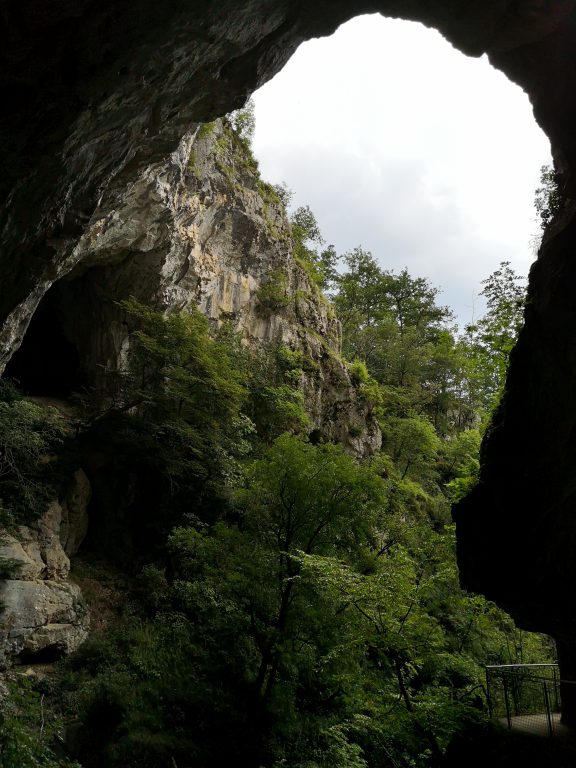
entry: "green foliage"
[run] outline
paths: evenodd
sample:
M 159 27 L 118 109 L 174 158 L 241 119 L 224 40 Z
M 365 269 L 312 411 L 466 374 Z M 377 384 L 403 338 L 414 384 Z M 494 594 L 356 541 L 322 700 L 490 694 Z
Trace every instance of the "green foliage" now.
M 276 269 L 269 274 L 266 282 L 261 285 L 257 292 L 257 299 L 259 307 L 265 312 L 270 313 L 276 312 L 289 305 L 290 299 L 288 292 L 288 280 L 286 274 L 279 269 Z
M 370 377 L 366 364 L 360 360 L 356 360 L 347 364 L 348 371 L 350 375 L 352 383 L 356 386 L 359 386 L 368 382 Z
M 0 714 L 0 763 L 3 768 L 81 768 L 78 763 L 57 757 L 56 753 L 63 741 L 63 722 L 44 707 L 44 694 L 35 689 L 32 682 L 20 676 L 18 680 L 8 684 L 8 695 L 2 706 Z
M 279 207 L 283 205 L 283 201 L 277 191 L 277 187 L 267 183 L 261 179 L 257 179 L 257 188 L 261 198 L 266 205 L 271 205 Z
M 75 665 L 90 671 L 90 679 L 82 684 L 77 702 L 82 718 L 83 757 L 97 751 L 101 766 L 163 766 L 199 764 L 216 767 L 231 760 L 247 765 L 255 756 L 265 764 L 282 758 L 294 738 L 309 752 L 331 744 L 330 754 L 360 752 L 338 736 L 338 720 L 316 718 L 309 734 L 303 714 L 310 705 L 331 711 L 333 707 L 314 683 L 317 651 L 337 627 L 323 621 L 324 606 L 299 579 L 296 555 L 301 549 L 310 553 L 357 552 L 378 509 L 383 482 L 375 471 L 359 465 L 335 445 L 316 447 L 286 434 L 277 440 L 263 458 L 250 463 L 236 495 L 237 525 L 218 523 L 209 528 L 179 527 L 173 532 L 168 545 L 174 579 L 153 620 L 128 619 L 122 627 L 82 647 Z M 147 569 L 144 583 L 162 583 L 162 576 Z M 323 674 L 328 681 L 332 674 L 327 668 Z
M 266 183 L 259 176 L 256 180 L 256 188 L 263 205 L 263 214 L 268 232 L 272 238 L 278 240 L 287 238 L 286 230 L 278 229 L 279 220 L 277 216 L 285 214 L 283 198 L 278 194 L 278 189 L 276 186 Z
M 309 357 L 299 350 L 295 350 L 285 346 L 279 346 L 276 352 L 276 359 L 279 367 L 285 374 L 295 372 L 299 374 L 303 372 L 315 372 L 319 370 L 319 365 L 316 361 Z
M 471 429 L 462 432 L 443 446 L 440 468 L 447 488 L 450 500 L 454 503 L 463 498 L 478 482 L 480 465 L 479 459 L 481 438 L 479 430 Z
M 24 399 L 14 382 L 9 379 L 0 379 L 0 402 L 11 405 Z
M 245 145 L 249 147 L 252 142 L 255 130 L 255 102 L 251 97 L 246 103 L 244 107 L 233 112 L 229 115 L 230 124 L 237 135 Z
M 305 374 L 317 374 L 318 364 L 300 351 L 279 344 L 267 350 L 253 351 L 250 356 L 248 378 L 249 400 L 247 412 L 256 426 L 259 438 L 268 444 L 284 432 L 295 434 L 306 434 L 312 426 L 306 411 L 302 384 Z
M 278 184 L 274 184 L 273 187 L 277 196 L 280 200 L 286 212 L 290 206 L 294 194 L 292 190 L 289 188 L 285 182 Z
M 412 278 L 405 268 L 399 275 L 380 269 L 371 253 L 359 247 L 343 256 L 347 271 L 338 279 L 338 295 L 335 301 L 343 324 L 349 327 L 354 323 L 358 323 L 362 328 L 372 326 L 388 317 L 395 322 L 401 334 L 411 329 L 419 332 L 424 340 L 434 339 L 435 335 L 452 316 L 448 308 L 436 306 L 437 289 L 431 287 L 424 278 Z
M 383 416 L 383 397 L 382 390 L 376 379 L 371 376 L 365 363 L 359 360 L 356 360 L 351 363 L 346 363 L 352 385 L 356 388 L 360 400 L 368 404 L 374 412 L 376 416 Z
M 418 548 L 397 544 L 388 549 L 369 572 L 358 572 L 331 558 L 303 555 L 300 561 L 304 579 L 309 578 L 331 603 L 344 611 L 349 628 L 341 636 L 355 645 L 362 641 L 369 650 L 371 665 L 362 671 L 378 679 L 378 697 L 364 702 L 362 729 L 373 739 L 382 740 L 397 759 L 408 748 L 421 755 L 414 764 L 426 763 L 425 753 L 438 757 L 454 731 L 465 723 L 482 717 L 476 706 L 483 692 L 484 676 L 483 660 L 495 656 L 502 662 L 515 653 L 509 641 L 510 622 L 495 606 L 480 597 L 467 595 L 459 589 L 453 550 L 452 532 L 448 530 L 439 534 L 425 533 Z M 526 658 L 543 653 L 542 644 L 536 641 Z M 379 747 L 372 743 L 371 751 Z
M 544 230 L 561 209 L 563 201 L 563 197 L 560 188 L 560 176 L 551 166 L 542 166 L 540 176 L 541 187 L 536 190 L 534 204 L 536 211 L 540 218 L 541 229 Z
M 322 290 L 329 290 L 336 278 L 336 266 L 338 259 L 334 246 L 330 245 L 326 246 L 322 236 L 315 216 L 308 206 L 301 206 L 291 215 L 290 220 L 292 234 L 294 258 L 306 272 L 311 281 Z
M 186 424 L 188 435 L 193 442 L 208 437 L 212 438 L 224 429 L 226 424 L 237 416 L 245 395 L 242 372 L 234 366 L 228 348 L 210 337 L 207 319 L 197 310 L 165 316 L 130 299 L 121 304 L 131 317 L 137 320 L 139 327 L 132 335 L 134 345 L 128 372 L 124 376 L 121 397 L 130 408 L 135 408 L 164 426 L 169 424 L 177 430 Z
M 437 765 L 453 733 L 485 717 L 484 664 L 548 659 L 549 649 L 541 637 L 519 632 L 508 617 L 483 598 L 463 592 L 459 586 L 449 506 L 477 481 L 481 419 L 502 379 L 521 310 L 519 280 L 505 264 L 484 283 L 488 314 L 459 338 L 449 311 L 437 303 L 438 292 L 426 280 L 382 270 L 370 253 L 358 248 L 344 257 L 345 271 L 338 275 L 334 250 L 326 254 L 315 218 L 308 208 L 299 208 L 291 221 L 296 254 L 317 285 L 337 287 L 336 303 L 342 319 L 347 367 L 355 391 L 377 414 L 384 434 L 381 452 L 360 462 L 335 445 L 309 443 L 302 382 L 319 378 L 319 366 L 302 351 L 278 343 L 266 349 L 246 350 L 228 322 L 211 335 L 207 320 L 198 312 L 162 315 L 131 300 L 122 304 L 134 329 L 128 368 L 115 374 L 106 407 L 95 411 L 90 429 L 81 435 L 91 455 L 111 454 L 115 461 L 106 485 L 126 496 L 126 477 L 135 489 L 132 511 L 148 561 L 133 581 L 120 623 L 90 639 L 69 662 L 58 692 L 59 707 L 81 718 L 77 748 L 85 768 L 218 768 L 223 765 L 311 768 Z M 28 405 L 11 386 L 0 383 L 0 410 L 12 432 L 39 431 Z M 289 303 L 287 276 L 278 269 L 258 291 L 260 310 L 276 313 Z M 7 733 L 29 764 L 57 768 L 51 751 L 38 752 L 13 718 Z M 38 465 L 47 449 L 33 439 L 29 467 Z M 368 427 L 357 417 L 348 426 L 349 436 L 359 437 Z M 111 505 L 115 522 L 126 511 Z M 263 199 L 280 204 L 268 188 Z
M 204 123 L 199 126 L 197 136 L 198 140 L 202 140 L 208 138 L 214 132 L 215 126 L 215 122 L 207 122 L 209 123 Z
M 12 383 L 3 381 L 0 390 L 0 523 L 6 527 L 29 522 L 44 511 L 49 500 L 58 494 L 59 484 L 55 453 L 63 444 L 66 433 L 65 423 L 56 409 L 39 405 L 21 397 Z
M 430 286 L 426 280 L 412 278 L 405 269 L 398 275 L 381 269 L 369 252 L 356 248 L 344 256 L 346 271 L 336 277 L 337 292 L 334 302 L 343 326 L 343 351 L 346 358 L 364 360 L 372 376 L 383 388 L 388 412 L 403 417 L 411 410 L 426 414 L 440 433 L 445 434 L 456 428 L 458 422 L 466 419 L 464 405 L 459 397 L 461 386 L 461 357 L 457 354 L 456 343 L 451 328 L 452 316 L 447 308 L 438 306 L 436 302 L 438 291 Z
M 497 402 L 503 389 L 510 354 L 524 321 L 525 286 L 523 278 L 517 275 L 511 267 L 509 262 L 502 262 L 497 270 L 482 282 L 483 288 L 480 294 L 486 298 L 487 312 L 477 323 L 468 325 L 466 331 L 467 352 L 472 362 L 472 375 L 470 381 L 471 396 L 479 408 L 487 412 L 491 411 Z
M 140 525 L 148 534 L 151 544 L 163 545 L 162 537 L 188 510 L 191 497 L 196 501 L 196 514 L 211 516 L 223 505 L 239 471 L 238 460 L 250 449 L 254 426 L 241 410 L 248 394 L 244 385 L 247 377 L 243 357 L 234 338 L 225 329 L 215 338 L 211 338 L 206 318 L 197 311 L 165 315 L 143 306 L 132 299 L 122 305 L 137 328 L 132 333 L 131 353 L 126 370 L 117 372 L 111 382 L 113 396 L 103 404 L 98 403 L 90 428 L 81 439 L 105 454 L 114 455 L 113 474 L 108 481 L 111 488 L 125 477 L 138 477 L 142 495 L 138 500 Z
M 304 407 L 304 397 L 301 391 L 288 384 L 284 384 L 274 387 L 265 387 L 260 391 L 259 402 L 269 426 L 263 436 L 269 440 L 276 434 L 286 432 L 301 433 L 309 427 L 310 422 Z
M 76 694 L 83 725 L 81 753 L 91 766 L 165 768 L 200 764 L 212 768 L 226 763 L 301 766 L 394 764 L 427 765 L 431 755 L 438 756 L 455 730 L 482 716 L 477 709 L 483 695 L 483 663 L 543 657 L 542 643 L 524 638 L 492 604 L 458 589 L 452 530 L 432 531 L 428 516 L 416 510 L 432 502 L 414 481 L 401 478 L 385 457 L 360 464 L 334 445 L 315 446 L 295 436 L 282 435 L 257 459 L 249 461 L 235 493 L 232 516 L 213 525 L 179 526 L 169 538 L 171 580 L 156 568 L 146 568 L 137 588 L 147 593 L 145 619 L 132 617 L 112 634 L 84 646 L 76 663 L 91 675 Z M 95 749 L 101 762 L 89 762 Z
M 273 444 L 263 459 L 254 462 L 247 467 L 245 485 L 237 494 L 238 503 L 248 512 L 255 535 L 267 537 L 266 528 L 270 524 L 273 540 L 282 542 L 283 554 L 298 550 L 306 552 L 317 551 L 343 543 L 345 538 L 352 537 L 346 548 L 351 547 L 354 540 L 369 529 L 383 497 L 382 481 L 371 465 L 358 463 L 344 452 L 341 447 L 330 444 L 315 446 L 301 439 L 283 434 Z
M 407 476 L 422 481 L 434 471 L 436 457 L 440 447 L 440 441 L 433 426 L 427 418 L 413 413 L 403 418 L 392 417 L 385 423 L 384 447 L 394 461 L 399 470 L 402 480 Z

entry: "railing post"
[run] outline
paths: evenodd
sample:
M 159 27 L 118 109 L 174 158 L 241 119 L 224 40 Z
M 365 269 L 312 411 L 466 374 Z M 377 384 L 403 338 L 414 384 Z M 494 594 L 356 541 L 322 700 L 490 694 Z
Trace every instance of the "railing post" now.
M 556 667 L 553 667 L 554 689 L 554 708 L 555 712 L 560 711 L 560 701 L 559 690 L 560 688 L 558 675 Z
M 486 668 L 486 683 L 487 701 L 490 720 L 493 716 L 492 689 L 491 680 L 491 674 L 489 668 Z
M 550 703 L 548 691 L 548 686 L 546 682 L 543 682 L 545 704 L 548 727 L 549 736 L 552 737 L 553 735 L 553 723 L 551 713 Z
M 507 677 L 505 673 L 502 676 L 505 703 L 506 711 L 506 716 L 509 730 L 513 729 L 512 728 L 510 709 L 509 695 L 508 690 Z

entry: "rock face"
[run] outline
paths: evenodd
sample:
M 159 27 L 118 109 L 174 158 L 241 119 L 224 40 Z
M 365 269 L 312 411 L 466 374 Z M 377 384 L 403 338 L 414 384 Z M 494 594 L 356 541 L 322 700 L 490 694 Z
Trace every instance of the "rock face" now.
M 68 582 L 7 580 L 0 593 L 4 609 L 2 633 L 3 658 L 16 656 L 28 661 L 43 652 L 44 660 L 53 660 L 73 651 L 86 639 L 88 623 L 86 609 L 78 586 Z
M 283 207 L 275 191 L 261 180 L 253 156 L 227 122 L 219 121 L 195 128 L 183 138 L 176 152 L 163 162 L 146 169 L 123 193 L 103 197 L 98 212 L 74 248 L 78 265 L 46 295 L 40 310 L 46 336 L 42 343 L 47 356 L 61 332 L 81 362 L 78 378 L 87 385 L 105 388 L 107 381 L 104 371 L 123 369 L 128 354 L 132 319 L 118 304 L 130 296 L 163 311 L 176 311 L 198 306 L 215 326 L 230 320 L 251 348 L 281 345 L 298 353 L 304 361 L 301 383 L 312 428 L 324 439 L 340 442 L 352 453 L 366 455 L 380 448 L 381 434 L 369 403 L 364 401 L 361 390 L 353 386 L 346 366 L 340 358 L 341 329 L 331 306 L 292 255 L 292 233 Z M 6 371 L 25 382 L 31 366 L 42 367 L 40 357 L 25 342 Z
M 13 535 L 3 532 L 0 541 L 0 561 L 10 577 L 0 582 L 0 603 L 3 607 L 0 628 L 0 660 L 3 664 L 8 658 L 19 657 L 25 660 L 40 658 L 51 660 L 76 649 L 86 637 L 89 624 L 88 612 L 79 587 L 67 581 L 70 566 L 69 555 L 74 555 L 86 534 L 87 526 L 87 507 L 90 497 L 90 486 L 83 470 L 76 470 L 74 481 L 63 503 L 53 501 L 46 512 L 33 526 L 21 526 Z
M 375 12 L 421 21 L 440 30 L 457 48 L 475 56 L 487 51 L 493 63 L 529 93 L 537 119 L 549 136 L 568 200 L 560 219 L 551 227 L 531 275 L 526 323 L 512 361 L 506 395 L 484 448 L 481 484 L 457 512 L 460 561 L 465 585 L 491 595 L 526 625 L 553 633 L 561 641 L 563 674 L 576 677 L 576 615 L 570 605 L 576 586 L 576 524 L 574 516 L 576 403 L 575 307 L 576 271 L 574 264 L 576 171 L 576 16 L 574 0 L 321 0 L 313 4 L 279 0 L 227 0 L 199 3 L 183 0 L 167 4 L 142 0 L 67 3 L 30 0 L 23 6 L 0 0 L 3 21 L 0 131 L 2 155 L 0 245 L 1 294 L 0 299 L 0 362 L 6 362 L 21 342 L 33 312 L 52 284 L 58 292 L 66 275 L 88 269 L 94 250 L 81 245 L 94 225 L 132 190 L 136 193 L 142 176 L 178 149 L 182 137 L 196 122 L 209 120 L 240 105 L 249 92 L 277 72 L 302 40 L 332 32 L 340 23 L 360 13 Z M 144 268 L 156 255 L 144 236 L 135 250 Z M 86 284 L 85 291 L 108 293 L 109 265 L 102 267 L 102 281 Z M 121 354 L 125 333 L 120 322 L 115 328 L 116 354 Z M 229 283 L 218 295 L 243 291 Z

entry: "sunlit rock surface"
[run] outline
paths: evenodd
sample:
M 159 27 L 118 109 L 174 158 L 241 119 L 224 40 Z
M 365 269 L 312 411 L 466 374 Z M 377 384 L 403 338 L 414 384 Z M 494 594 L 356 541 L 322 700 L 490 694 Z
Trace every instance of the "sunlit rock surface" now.
M 33 524 L 19 527 L 11 533 L 2 531 L 0 537 L 0 561 L 7 577 L 0 581 L 0 603 L 2 607 L 0 626 L 0 664 L 15 657 L 30 661 L 42 653 L 47 660 L 53 660 L 76 649 L 87 636 L 89 624 L 89 615 L 79 587 L 67 580 L 70 568 L 69 556 L 76 554 L 87 532 L 87 509 L 90 497 L 90 485 L 84 472 L 80 469 L 75 472 L 69 491 L 61 503 L 53 500 L 44 514 Z
M 294 258 L 290 227 L 283 207 L 274 190 L 260 180 L 255 160 L 233 131 L 220 120 L 204 126 L 196 126 L 181 140 L 178 149 L 162 162 L 148 167 L 119 194 L 103 195 L 96 214 L 74 247 L 75 268 L 49 291 L 41 307 L 43 337 L 37 342 L 54 361 L 60 353 L 55 347 L 61 335 L 76 353 L 80 369 L 73 382 L 102 389 L 107 387 L 107 371 L 121 371 L 126 363 L 134 321 L 118 303 L 131 296 L 162 311 L 177 311 L 199 306 L 215 328 L 227 320 L 251 349 L 286 347 L 302 355 L 301 385 L 312 429 L 325 439 L 338 442 L 357 455 L 369 455 L 379 449 L 382 437 L 370 403 L 364 399 L 360 388 L 353 386 L 346 366 L 340 356 L 341 332 L 334 310 Z M 25 341 L 5 371 L 27 385 L 40 386 L 45 367 L 39 366 L 40 350 Z M 65 358 L 55 363 L 62 372 L 67 366 Z M 29 333 L 39 333 L 32 324 Z

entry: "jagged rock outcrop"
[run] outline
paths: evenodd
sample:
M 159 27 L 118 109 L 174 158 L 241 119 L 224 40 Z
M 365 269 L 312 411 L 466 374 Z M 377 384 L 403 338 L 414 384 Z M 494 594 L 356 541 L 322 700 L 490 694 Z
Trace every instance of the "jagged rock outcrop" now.
M 87 509 L 90 498 L 90 485 L 84 471 L 80 469 L 74 473 L 73 482 L 63 502 L 53 501 L 43 516 L 30 526 L 21 526 L 12 533 L 2 532 L 0 540 L 0 562 L 7 576 L 0 583 L 0 603 L 2 610 L 0 625 L 0 663 L 4 664 L 7 659 L 18 657 L 25 660 L 37 658 L 41 653 L 45 659 L 51 660 L 76 649 L 87 636 L 90 617 L 79 587 L 67 580 L 70 568 L 69 556 L 76 553 L 86 534 L 87 528 Z
M 421 21 L 440 30 L 459 49 L 476 56 L 487 51 L 493 63 L 529 93 L 537 119 L 549 136 L 566 195 L 576 196 L 576 14 L 574 0 L 344 0 L 297 3 L 287 0 L 223 0 L 199 4 L 184 0 L 168 4 L 142 0 L 67 3 L 32 0 L 22 5 L 0 0 L 3 21 L 0 136 L 1 165 L 0 306 L 0 360 L 3 364 L 19 345 L 34 311 L 48 289 L 79 266 L 77 245 L 100 215 L 99 206 L 104 197 L 122 196 L 145 172 L 173 152 L 193 123 L 209 120 L 240 105 L 249 92 L 274 74 L 303 39 L 332 32 L 338 24 L 359 13 L 376 12 Z M 576 523 L 573 515 L 576 358 L 573 340 L 576 331 L 574 247 L 576 228 L 572 201 L 549 233 L 531 276 L 526 324 L 512 361 L 506 395 L 484 449 L 482 483 L 457 514 L 460 559 L 466 586 L 488 593 L 526 625 L 549 631 L 561 639 L 564 674 L 574 674 L 568 659 L 576 659 L 576 616 L 570 606 L 576 588 Z M 92 290 L 108 291 L 104 282 Z M 375 83 L 387 73 L 375 73 Z M 124 335 L 118 327 L 119 346 Z
M 80 380 L 88 386 L 106 387 L 106 370 L 122 370 L 127 357 L 133 320 L 118 304 L 130 296 L 163 311 L 176 311 L 198 306 L 215 326 L 228 319 L 251 348 L 283 345 L 300 354 L 304 362 L 301 384 L 311 425 L 324 439 L 340 442 L 357 455 L 371 454 L 380 447 L 381 433 L 370 406 L 352 382 L 345 364 L 340 357 L 341 332 L 332 307 L 293 256 L 291 232 L 284 208 L 274 189 L 262 181 L 250 152 L 227 123 L 218 121 L 195 128 L 182 139 L 177 151 L 161 163 L 146 169 L 123 193 L 102 197 L 98 211 L 73 250 L 78 264 L 45 298 L 60 328 L 45 326 L 44 349 L 49 351 L 59 330 L 77 351 L 81 369 Z M 34 357 L 24 346 L 6 371 L 19 377 L 23 357 Z

